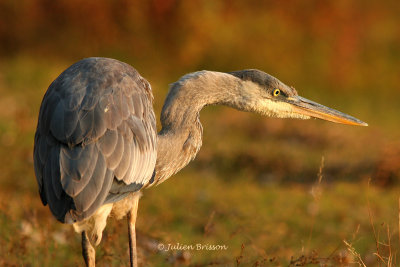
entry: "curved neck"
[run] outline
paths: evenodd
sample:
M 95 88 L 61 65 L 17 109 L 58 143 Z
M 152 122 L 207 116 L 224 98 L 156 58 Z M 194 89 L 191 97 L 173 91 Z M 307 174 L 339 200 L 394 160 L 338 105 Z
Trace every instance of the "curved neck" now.
M 229 74 L 217 72 L 205 71 L 201 71 L 184 76 L 177 82 L 172 85 L 166 99 L 162 110 L 161 117 L 162 130 L 158 134 L 156 171 L 155 180 L 156 184 L 162 182 L 177 172 L 193 160 L 200 148 L 202 143 L 202 128 L 199 118 L 199 112 L 204 106 L 212 104 L 221 104 L 230 106 L 239 109 L 244 109 L 244 105 L 240 96 L 241 80 Z
M 180 80 L 172 85 L 164 103 L 161 115 L 161 121 L 163 129 L 181 129 L 190 125 L 196 120 L 201 109 L 206 105 L 219 104 L 227 105 L 236 108 L 240 108 L 240 99 L 239 95 L 241 91 L 241 80 L 229 74 L 219 72 L 205 71 L 200 71 L 183 76 Z

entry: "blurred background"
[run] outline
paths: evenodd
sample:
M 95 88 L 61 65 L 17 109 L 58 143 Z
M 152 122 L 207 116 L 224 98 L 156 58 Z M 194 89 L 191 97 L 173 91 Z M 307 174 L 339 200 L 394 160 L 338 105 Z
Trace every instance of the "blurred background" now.
M 21 0 L 1 0 L 0 8 L 0 266 L 59 266 L 82 265 L 79 236 L 70 227 L 58 223 L 41 203 L 33 170 L 33 140 L 41 100 L 49 84 L 66 68 L 82 58 L 94 56 L 111 57 L 131 64 L 152 84 L 155 101 L 154 107 L 158 116 L 169 85 L 184 74 L 199 70 L 231 71 L 249 68 L 260 69 L 295 87 L 300 95 L 352 115 L 368 123 L 370 127 L 352 127 L 315 120 L 307 121 L 271 119 L 222 107 L 208 107 L 200 113 L 204 131 L 203 146 L 195 161 L 177 175 L 158 187 L 146 191 L 139 210 L 138 227 L 139 259 L 143 266 L 253 266 L 308 265 L 325 263 L 329 266 L 346 266 L 362 262 L 369 266 L 394 266 L 400 263 L 399 259 L 400 135 L 400 71 L 400 4 L 394 0 L 277 1 L 201 0 L 188 1 L 168 0 L 135 1 Z M 101 245 L 96 249 L 100 266 L 128 266 L 128 244 L 124 221 L 117 222 L 110 220 Z M 171 244 L 212 244 L 227 245 L 229 249 L 218 251 L 158 251 L 156 243 Z

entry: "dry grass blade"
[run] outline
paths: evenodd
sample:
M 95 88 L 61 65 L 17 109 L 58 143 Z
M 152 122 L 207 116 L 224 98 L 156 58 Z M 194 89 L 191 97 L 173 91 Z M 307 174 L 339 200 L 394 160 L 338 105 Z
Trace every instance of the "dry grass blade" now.
M 324 156 L 322 156 L 319 170 L 317 183 L 312 186 L 311 191 L 314 201 L 313 206 L 314 208 L 312 212 L 312 222 L 311 226 L 308 240 L 307 244 L 309 245 L 311 241 L 312 236 L 315 222 L 315 218 L 317 214 L 318 208 L 318 203 L 320 199 L 322 192 L 321 183 L 323 176 L 324 160 Z
M 388 224 L 387 226 L 387 234 L 388 244 L 389 254 L 387 262 L 387 266 L 392 266 L 393 262 L 393 258 L 391 242 L 390 228 Z
M 347 249 L 356 259 L 357 261 L 355 262 L 359 264 L 359 266 L 367 267 L 366 266 L 361 257 L 359 253 L 355 250 L 353 246 L 345 240 L 342 241 L 346 244 Z
M 318 184 L 320 184 L 322 180 L 322 176 L 323 178 L 322 174 L 324 166 L 324 156 L 322 156 L 321 161 L 319 172 L 318 177 Z
M 215 214 L 216 213 L 215 210 L 213 210 L 210 215 L 207 221 L 207 222 L 204 227 L 204 234 L 205 236 L 209 235 L 212 230 L 213 226 L 213 222 Z
M 245 247 L 243 243 L 241 246 L 241 250 L 239 255 L 240 256 L 236 257 L 236 265 L 237 267 L 240 266 L 241 260 L 243 259 L 243 255 L 244 249 Z
M 379 246 L 379 239 L 377 236 L 373 220 L 372 212 L 371 210 L 369 198 L 369 191 L 371 178 L 368 179 L 367 194 L 367 204 L 369 217 L 370 223 L 371 226 L 373 231 L 375 243 L 376 244 L 376 248 L 377 252 L 373 254 L 375 255 L 380 255 Z M 378 261 L 379 266 L 382 264 Z
M 389 225 L 386 223 L 386 232 L 387 243 L 380 241 L 380 230 L 377 232 L 375 228 L 374 223 L 372 211 L 370 206 L 369 195 L 370 183 L 371 179 L 368 180 L 367 195 L 367 202 L 370 224 L 373 231 L 376 248 L 376 252 L 372 254 L 377 257 L 378 265 L 379 266 L 383 265 L 389 267 L 394 266 L 394 256 L 392 248 L 390 229 Z M 399 199 L 399 234 L 400 232 L 400 197 Z M 381 227 L 385 227 L 385 223 L 383 223 Z M 399 239 L 400 241 L 400 236 Z

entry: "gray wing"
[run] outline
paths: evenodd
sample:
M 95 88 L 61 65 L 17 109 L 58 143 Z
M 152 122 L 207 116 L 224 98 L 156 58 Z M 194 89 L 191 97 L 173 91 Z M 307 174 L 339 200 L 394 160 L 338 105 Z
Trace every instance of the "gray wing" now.
M 87 58 L 73 65 L 63 72 L 48 88 L 41 105 L 35 138 L 34 153 L 34 165 L 41 198 L 44 205 L 49 204 L 50 209 L 58 220 L 68 223 L 82 220 L 90 216 L 104 203 L 116 201 L 130 192 L 136 191 L 149 182 L 154 170 L 156 159 L 156 126 L 152 102 L 153 98 L 150 85 L 130 66 L 116 60 L 101 58 Z

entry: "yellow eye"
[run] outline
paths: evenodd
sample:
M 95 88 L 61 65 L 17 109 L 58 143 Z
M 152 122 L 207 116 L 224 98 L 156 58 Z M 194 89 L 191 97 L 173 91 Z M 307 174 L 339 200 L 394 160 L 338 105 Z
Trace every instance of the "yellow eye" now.
M 281 92 L 279 89 L 274 89 L 273 94 L 275 96 L 279 96 Z

